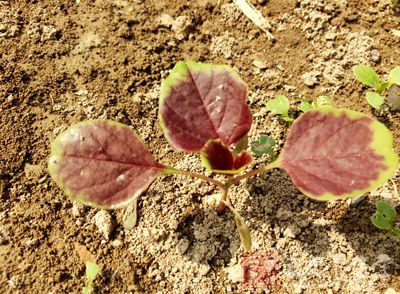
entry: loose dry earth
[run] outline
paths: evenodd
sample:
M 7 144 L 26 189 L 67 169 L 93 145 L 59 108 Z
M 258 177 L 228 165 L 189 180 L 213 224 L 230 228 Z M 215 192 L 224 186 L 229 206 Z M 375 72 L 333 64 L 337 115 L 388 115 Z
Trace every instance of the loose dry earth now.
M 374 115 L 394 132 L 396 152 L 400 151 L 400 114 L 388 110 L 372 111 L 364 98 L 365 89 L 352 77 L 351 66 L 363 63 L 373 65 L 383 77 L 400 62 L 399 16 L 393 11 L 389 0 L 324 0 L 252 1 L 272 25 L 273 41 L 244 16 L 234 3 L 224 0 L 173 1 L 137 0 L 58 0 L 30 1 L 0 0 L 0 262 L 1 268 L 0 293 L 80 293 L 85 283 L 85 268 L 75 249 L 76 243 L 86 246 L 102 267 L 102 273 L 96 281 L 96 291 L 100 293 L 244 293 L 240 286 L 240 242 L 231 213 L 218 216 L 205 205 L 205 198 L 216 192 L 214 188 L 198 180 L 177 176 L 159 178 L 138 201 L 138 224 L 131 232 L 122 228 L 125 210 L 106 212 L 79 206 L 63 194 L 50 179 L 46 169 L 50 142 L 69 125 L 88 118 L 109 118 L 130 125 L 151 148 L 156 158 L 163 163 L 201 172 L 205 171 L 197 154 L 174 153 L 167 143 L 157 122 L 159 84 L 178 60 L 189 60 L 228 64 L 235 67 L 248 84 L 250 106 L 254 116 L 251 139 L 265 133 L 275 138 L 281 148 L 289 126 L 264 108 L 265 102 L 279 94 L 286 94 L 293 104 L 293 115 L 297 115 L 295 106 L 302 97 L 331 96 L 336 105 Z M 400 291 L 400 240 L 374 228 L 369 221 L 376 199 L 386 198 L 399 207 L 391 181 L 371 194 L 359 208 L 350 208 L 347 201 L 321 203 L 308 199 L 297 190 L 283 171 L 276 170 L 254 178 L 234 188 L 231 200 L 249 225 L 257 249 L 269 252 L 277 252 L 281 258 L 279 287 L 270 291 L 276 293 L 382 293 L 389 289 Z M 400 191 L 400 176 L 398 172 L 392 180 Z

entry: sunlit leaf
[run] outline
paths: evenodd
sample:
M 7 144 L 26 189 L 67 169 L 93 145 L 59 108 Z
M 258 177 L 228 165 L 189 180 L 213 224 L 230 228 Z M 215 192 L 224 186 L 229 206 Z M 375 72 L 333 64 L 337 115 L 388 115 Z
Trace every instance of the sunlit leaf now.
M 376 90 L 378 90 L 381 82 L 379 77 L 375 70 L 371 67 L 367 65 L 359 65 L 353 67 L 353 72 L 355 76 L 358 81 L 375 89 Z
M 75 200 L 91 206 L 106 208 L 116 208 L 127 204 L 134 198 L 140 195 L 150 184 L 153 180 L 165 170 L 164 166 L 156 162 L 148 149 L 138 138 L 130 128 L 122 124 L 107 120 L 92 120 L 73 125 L 58 136 L 51 146 L 51 156 L 49 162 L 49 171 L 52 178 L 64 191 L 68 195 Z
M 390 71 L 388 80 L 389 80 L 390 83 L 400 85 L 400 66 L 397 66 Z
M 86 265 L 86 276 L 89 281 L 94 281 L 96 277 L 100 272 L 101 267 L 98 264 L 90 262 L 87 262 Z
M 312 110 L 310 109 L 314 109 L 313 108 L 310 101 L 312 100 L 310 99 L 302 99 L 302 100 L 299 106 L 298 105 L 298 109 L 302 111 L 302 112 L 306 112 Z
M 278 160 L 280 166 L 286 170 L 295 185 L 305 194 L 310 197 L 321 200 L 331 200 L 359 196 L 378 187 L 383 184 L 393 175 L 398 163 L 398 157 L 393 148 L 393 140 L 390 131 L 382 124 L 376 120 L 361 113 L 344 109 L 339 109 L 327 106 L 304 113 L 294 123 L 290 130 L 282 152 Z
M 384 102 L 384 98 L 382 96 L 375 92 L 369 92 L 369 90 L 366 94 L 366 98 L 368 102 L 372 107 L 376 109 L 380 109 Z
M 245 83 L 231 67 L 224 65 L 213 65 L 187 61 L 177 63 L 166 80 L 162 83 L 160 96 L 159 115 L 164 134 L 172 146 L 179 150 L 188 151 L 199 151 L 209 139 L 220 139 L 224 145 L 229 146 L 243 137 L 250 129 L 252 121 L 251 113 L 247 103 L 247 87 Z
M 282 95 L 277 95 L 276 98 L 273 99 L 268 101 L 266 104 L 267 109 L 276 113 L 279 114 L 283 115 L 284 117 L 288 117 L 288 112 L 290 105 L 289 101 L 287 97 Z

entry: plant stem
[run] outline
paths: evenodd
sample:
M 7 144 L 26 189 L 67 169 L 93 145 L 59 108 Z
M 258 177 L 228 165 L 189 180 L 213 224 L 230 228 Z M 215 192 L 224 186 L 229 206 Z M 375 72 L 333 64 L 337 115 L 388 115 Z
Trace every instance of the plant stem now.
M 261 167 L 239 176 L 233 178 L 234 180 L 234 182 L 238 182 L 242 180 L 257 174 L 265 172 L 271 169 L 276 168 L 280 166 L 280 160 L 278 157 L 278 159 L 272 162 L 267 165 Z
M 170 174 L 179 174 L 197 178 L 201 179 L 210 183 L 224 190 L 225 190 L 225 186 L 222 182 L 215 180 L 211 178 L 198 173 L 182 170 L 171 167 L 167 167 L 167 173 Z

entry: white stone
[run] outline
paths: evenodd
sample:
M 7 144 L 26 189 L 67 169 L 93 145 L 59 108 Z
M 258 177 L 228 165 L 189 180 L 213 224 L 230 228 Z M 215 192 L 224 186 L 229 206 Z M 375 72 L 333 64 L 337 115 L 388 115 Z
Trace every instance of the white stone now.
M 242 282 L 243 278 L 243 270 L 241 265 L 240 264 L 236 264 L 236 265 L 228 267 L 224 270 L 227 272 L 229 280 L 230 280 L 235 283 L 240 282 Z
M 108 211 L 103 210 L 99 210 L 94 217 L 94 222 L 99 231 L 104 237 L 107 241 L 109 238 L 114 228 L 114 224 L 113 220 L 111 216 Z
M 346 265 L 348 263 L 347 256 L 343 253 L 338 253 L 334 255 L 333 254 L 332 260 L 334 264 L 341 265 Z

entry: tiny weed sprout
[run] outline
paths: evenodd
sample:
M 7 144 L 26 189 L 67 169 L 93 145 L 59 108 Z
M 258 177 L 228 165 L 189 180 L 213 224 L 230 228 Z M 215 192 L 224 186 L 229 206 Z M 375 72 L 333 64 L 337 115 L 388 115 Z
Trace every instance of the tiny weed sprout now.
M 380 109 L 383 104 L 385 99 L 383 95 L 384 92 L 387 92 L 388 100 L 389 105 L 396 110 L 400 108 L 399 106 L 400 102 L 400 95 L 394 95 L 393 92 L 397 89 L 400 84 L 400 66 L 393 68 L 390 72 L 387 81 L 381 81 L 379 76 L 374 69 L 367 65 L 359 65 L 353 67 L 353 72 L 357 80 L 365 85 L 369 86 L 375 90 L 375 92 L 369 91 L 366 92 L 366 98 L 368 102 L 372 107 L 376 109 Z M 389 93 L 392 93 L 390 99 L 389 98 Z
M 201 174 L 175 168 L 158 162 L 130 127 L 110 120 L 90 120 L 73 125 L 56 137 L 51 146 L 51 155 L 49 161 L 49 171 L 53 180 L 73 199 L 94 207 L 109 209 L 121 207 L 135 201 L 157 177 L 164 175 L 184 175 L 204 180 L 221 190 L 208 199 L 210 206 L 221 213 L 227 207 L 234 217 L 244 249 L 251 250 L 250 230 L 230 200 L 229 193 L 231 187 L 248 178 L 275 168 L 284 169 L 296 187 L 307 196 L 319 200 L 329 200 L 351 198 L 361 195 L 382 185 L 393 175 L 398 163 L 398 155 L 394 152 L 391 133 L 382 123 L 364 114 L 346 109 L 340 109 L 326 105 L 307 111 L 293 122 L 281 153 L 272 156 L 272 161 L 255 169 L 251 168 L 253 157 L 247 149 L 247 134 L 251 128 L 252 118 L 247 102 L 247 87 L 236 71 L 227 66 L 181 61 L 175 65 L 169 76 L 162 83 L 159 102 L 159 119 L 166 139 L 176 150 L 199 153 L 204 166 L 213 172 L 210 177 Z M 251 150 L 257 156 L 267 153 L 271 155 L 274 142 L 262 135 L 259 140 L 251 144 Z M 287 116 L 287 102 L 279 102 L 279 112 Z
M 87 280 L 87 286 L 83 288 L 82 293 L 84 294 L 88 294 L 92 293 L 94 286 L 94 281 L 99 273 L 100 273 L 101 267 L 95 263 L 89 262 L 87 262 L 86 265 L 86 270 L 85 272 Z
M 371 221 L 376 227 L 380 229 L 385 230 L 398 237 L 400 237 L 400 228 L 396 228 L 394 225 L 394 221 L 396 220 L 396 211 L 394 207 L 389 203 L 382 201 L 377 201 L 376 204 L 376 211 L 371 217 Z
M 289 116 L 288 112 L 290 107 L 290 105 L 289 101 L 287 97 L 282 95 L 278 95 L 273 99 L 271 100 L 266 103 L 266 107 L 268 110 L 276 113 L 282 115 L 282 119 L 288 122 L 291 122 L 295 120 Z
M 101 266 L 98 265 L 95 260 L 96 260 L 95 256 L 88 251 L 85 246 L 78 243 L 74 243 L 75 250 L 80 258 L 85 264 L 85 273 L 87 282 L 86 286 L 82 289 L 82 293 L 85 294 L 89 294 L 93 292 L 94 286 L 94 282 L 97 276 L 101 271 Z
M 331 105 L 331 98 L 328 96 L 321 96 L 316 99 L 312 99 L 306 98 L 301 99 L 301 102 L 298 108 L 300 111 L 305 112 L 309 111 L 313 109 L 316 109 L 322 106 L 327 105 Z
M 258 140 L 251 143 L 251 150 L 254 155 L 258 157 L 259 157 L 265 154 L 269 154 L 273 160 L 275 157 L 275 153 L 273 149 L 272 149 L 275 145 L 276 143 L 274 139 L 266 135 L 261 135 Z

